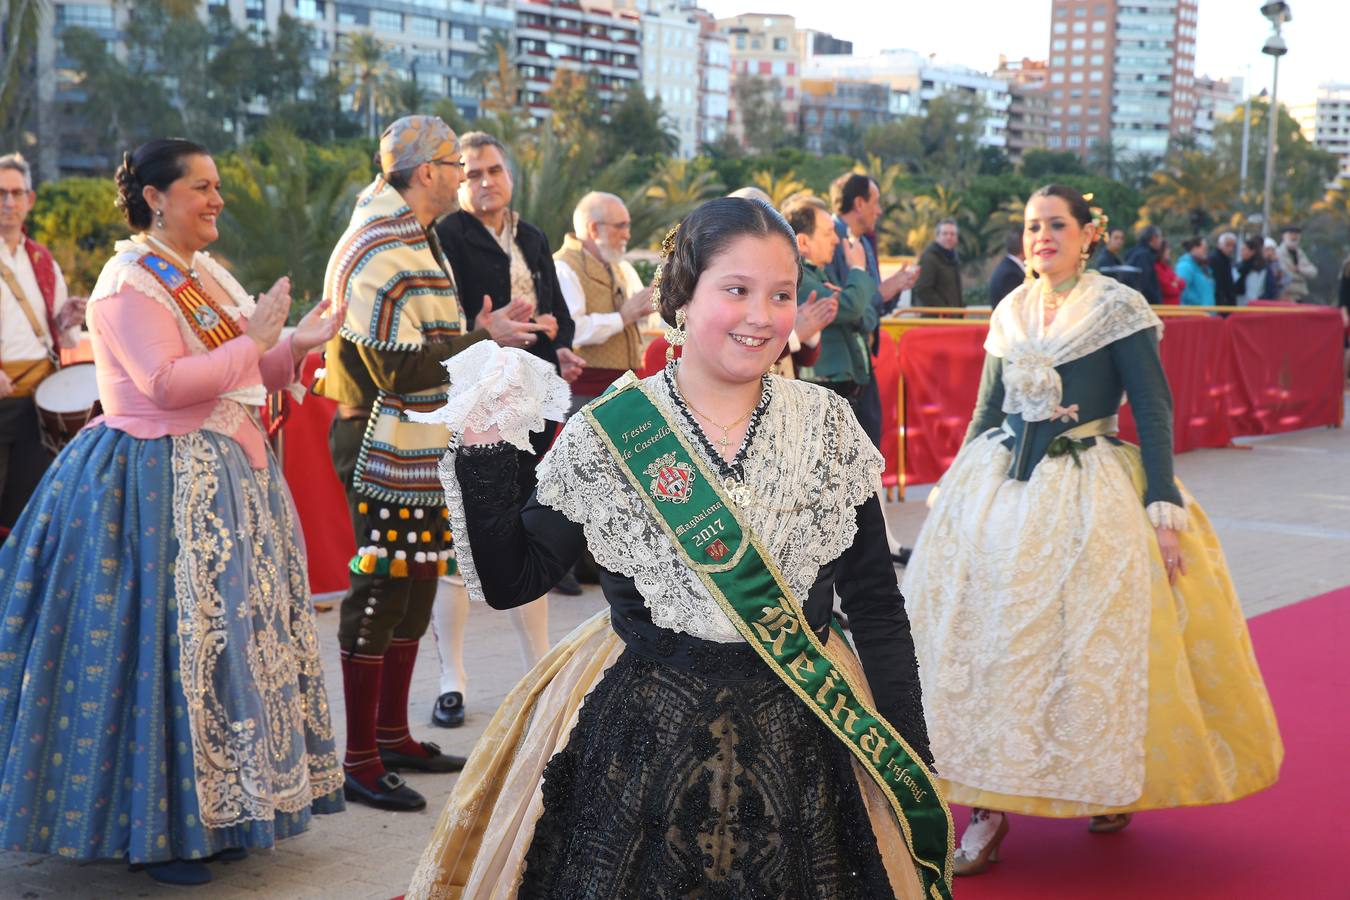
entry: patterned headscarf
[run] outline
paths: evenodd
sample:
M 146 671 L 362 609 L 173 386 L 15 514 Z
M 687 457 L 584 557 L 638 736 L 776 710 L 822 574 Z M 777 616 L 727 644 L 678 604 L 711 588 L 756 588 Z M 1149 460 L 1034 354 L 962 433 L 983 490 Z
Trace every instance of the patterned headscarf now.
M 380 139 L 379 156 L 382 171 L 386 176 L 394 172 L 413 168 L 421 164 L 451 156 L 459 151 L 459 141 L 452 129 L 437 116 L 412 115 L 398 119 L 386 128 Z

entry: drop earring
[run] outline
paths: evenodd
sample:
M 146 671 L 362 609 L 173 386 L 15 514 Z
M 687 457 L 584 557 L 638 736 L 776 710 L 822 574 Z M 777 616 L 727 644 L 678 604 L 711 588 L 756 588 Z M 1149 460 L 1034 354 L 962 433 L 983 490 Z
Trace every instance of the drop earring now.
M 163 230 L 165 227 L 165 221 L 162 209 L 155 209 L 155 224 L 158 229 Z
M 687 337 L 685 326 L 687 318 L 684 308 L 682 307 L 676 310 L 674 327 L 668 326 L 665 331 L 665 338 L 668 344 L 666 352 L 666 359 L 668 363 L 675 359 L 675 347 L 681 347 L 685 344 Z

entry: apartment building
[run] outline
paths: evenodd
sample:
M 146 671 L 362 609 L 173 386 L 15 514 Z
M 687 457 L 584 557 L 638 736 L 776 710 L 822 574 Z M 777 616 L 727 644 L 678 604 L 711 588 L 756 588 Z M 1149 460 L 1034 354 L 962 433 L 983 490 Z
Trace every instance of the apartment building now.
M 715 17 L 706 10 L 692 6 L 686 8 L 699 24 L 699 93 L 697 129 L 699 144 L 713 144 L 722 140 L 728 132 L 731 92 L 731 61 L 729 41 L 719 28 Z
M 1009 85 L 1005 81 L 965 66 L 943 62 L 909 50 L 893 49 L 870 55 L 842 54 L 813 56 L 802 77 L 810 80 L 863 81 L 888 86 L 890 93 L 888 108 L 890 117 L 922 115 L 934 99 L 944 96 L 968 101 L 978 112 L 978 138 L 981 145 L 1006 150 L 1010 101 Z
M 589 74 L 602 107 L 618 101 L 641 77 L 642 24 L 639 15 L 634 11 L 582 6 L 570 0 L 515 0 L 515 43 L 517 54 L 517 67 L 523 82 L 521 102 L 534 118 L 545 119 L 550 113 L 546 96 L 558 69 L 568 69 Z
M 1340 162 L 1339 179 L 1350 179 L 1350 82 L 1327 82 L 1319 86 L 1315 103 L 1315 116 L 1312 140 L 1318 147 L 1336 155 Z
M 493 29 L 509 32 L 515 24 L 515 13 L 505 0 L 415 0 L 210 0 L 198 10 L 203 18 L 222 8 L 237 26 L 256 33 L 273 29 L 283 12 L 306 24 L 314 34 L 310 68 L 317 75 L 328 74 L 348 34 L 370 32 L 385 46 L 388 71 L 395 76 L 414 80 L 433 97 L 450 97 L 469 119 L 479 115 L 479 97 L 469 83 L 480 62 L 484 36 Z M 131 9 L 128 4 L 110 0 L 84 0 L 80 2 L 55 2 L 39 41 L 37 81 L 39 93 L 37 166 L 44 177 L 109 170 L 113 162 L 102 148 L 90 148 L 84 138 L 79 114 L 83 97 L 73 63 L 62 51 L 62 32 L 71 27 L 89 28 L 113 46 L 117 46 Z
M 700 42 L 700 24 L 692 9 L 682 0 L 614 0 L 610 3 L 599 0 L 602 5 L 631 12 L 640 16 L 642 52 L 642 80 L 647 97 L 660 100 L 668 128 L 679 138 L 678 154 L 685 157 L 695 155 L 699 141 L 698 131 L 701 51 Z
M 1051 108 L 1048 80 L 1048 63 L 1044 60 L 1023 59 L 1019 61 L 1011 61 L 1001 55 L 998 67 L 992 75 L 1009 85 L 1006 156 L 1015 164 L 1020 164 L 1027 150 L 1047 148 L 1051 127 Z
M 727 37 L 730 57 L 730 78 L 733 86 L 728 115 L 728 129 L 739 141 L 744 139 L 743 127 L 734 90 L 735 80 L 742 75 L 759 77 L 775 83 L 775 100 L 784 112 L 788 129 L 795 131 L 799 125 L 800 97 L 800 44 L 793 16 L 752 13 L 717 20 L 718 29 Z
M 885 122 L 890 118 L 890 88 L 885 84 L 856 80 L 803 78 L 801 82 L 801 129 L 805 150 L 819 154 L 847 152 L 843 140 L 851 134 L 859 135 L 871 126 Z
M 1216 127 L 1233 116 L 1243 104 L 1245 96 L 1244 78 L 1216 79 L 1203 76 L 1195 80 L 1195 116 L 1193 132 L 1197 145 L 1206 150 L 1213 149 Z
M 1119 151 L 1152 155 L 1165 154 L 1171 136 L 1189 136 L 1194 130 L 1196 103 L 1194 67 L 1198 0 L 1052 0 L 1049 70 L 1050 99 L 1057 128 L 1049 137 L 1050 149 L 1066 149 L 1086 155 L 1091 148 L 1109 140 Z

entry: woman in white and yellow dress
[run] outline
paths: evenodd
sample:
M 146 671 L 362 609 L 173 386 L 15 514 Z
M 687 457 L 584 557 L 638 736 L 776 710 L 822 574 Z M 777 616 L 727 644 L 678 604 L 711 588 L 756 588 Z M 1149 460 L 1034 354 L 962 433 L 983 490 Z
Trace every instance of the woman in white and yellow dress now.
M 947 800 L 975 807 L 956 854 L 955 874 L 979 874 L 995 861 L 1012 812 L 1051 817 L 1092 817 L 1092 831 L 1118 831 L 1140 810 L 1229 802 L 1271 785 L 1277 777 L 1284 749 L 1218 541 L 1204 513 L 1173 477 L 1171 397 L 1158 352 L 1163 325 L 1137 291 L 1082 267 L 1099 230 L 1087 201 L 1074 189 L 1053 184 L 1034 193 L 1026 208 L 1024 249 L 1034 276 L 1001 303 L 991 320 L 983 378 L 965 446 L 945 474 L 904 578 L 934 756 Z M 1138 448 L 1115 437 L 1122 394 L 1127 395 L 1141 436 Z

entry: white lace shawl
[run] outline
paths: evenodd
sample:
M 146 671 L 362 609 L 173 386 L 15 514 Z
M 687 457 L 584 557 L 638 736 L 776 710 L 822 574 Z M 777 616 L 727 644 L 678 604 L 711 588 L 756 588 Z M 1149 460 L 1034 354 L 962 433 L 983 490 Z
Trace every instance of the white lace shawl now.
M 1005 389 L 1003 412 L 1020 413 L 1025 421 L 1043 421 L 1051 419 L 1063 396 L 1063 385 L 1055 367 L 1079 359 L 1113 342 L 1148 328 L 1157 328 L 1161 338 L 1163 324 L 1140 293 L 1115 280 L 1092 271 L 1084 273 L 1048 328 L 1044 325 L 1045 278 L 1018 288 L 995 309 L 984 346 L 987 352 L 1004 360 L 1003 380 Z
M 772 377 L 772 397 L 750 445 L 744 467 L 746 481 L 757 497 L 741 514 L 760 538 L 796 596 L 803 601 L 821 566 L 835 560 L 852 545 L 857 532 L 856 509 L 879 489 L 883 460 L 862 430 L 848 404 L 833 393 L 809 383 Z M 584 527 L 587 544 L 600 566 L 633 579 L 656 625 L 703 639 L 729 643 L 744 640 L 698 578 L 680 562 L 674 547 L 634 492 L 587 419 L 574 415 L 538 468 L 538 500 Z M 471 595 L 481 597 L 481 588 L 467 543 L 460 488 L 454 474 L 454 448 L 441 465 L 459 563 Z M 655 401 L 701 452 L 701 446 L 669 394 L 664 378 L 659 374 L 645 380 Z
M 139 258 L 154 249 L 140 240 L 123 240 L 114 245 L 115 254 L 105 265 L 87 303 L 92 304 L 115 294 L 128 286 L 150 298 L 173 314 L 185 345 L 192 355 L 204 354 L 209 350 L 197 337 L 172 298 L 158 279 L 138 264 Z M 233 277 L 229 272 L 206 253 L 199 251 L 194 255 L 192 266 L 202 268 L 228 293 L 233 305 L 223 305 L 221 310 L 237 319 L 251 315 L 256 305 L 254 299 Z M 266 403 L 267 391 L 262 384 L 233 389 L 221 395 L 221 399 L 245 406 L 260 407 Z M 221 419 L 203 426 L 227 434 L 233 433 L 244 410 L 232 410 L 225 403 L 211 413 L 211 420 Z
M 444 361 L 449 378 L 446 404 L 431 413 L 405 412 L 409 420 L 425 423 L 441 423 L 453 434 L 461 434 L 466 428 L 481 432 L 497 426 L 503 440 L 523 451 L 531 452 L 530 433 L 543 430 L 546 419 L 562 423 L 570 410 L 570 386 L 558 376 L 551 364 L 519 348 L 503 348 L 491 341 L 482 341 Z

